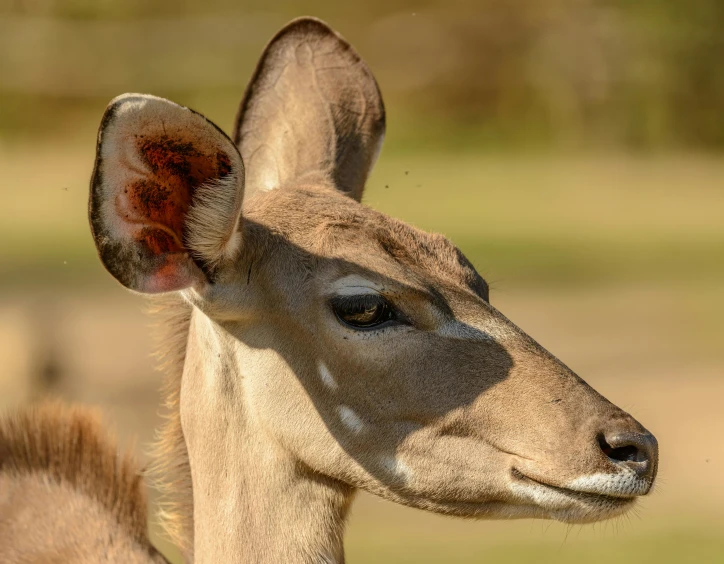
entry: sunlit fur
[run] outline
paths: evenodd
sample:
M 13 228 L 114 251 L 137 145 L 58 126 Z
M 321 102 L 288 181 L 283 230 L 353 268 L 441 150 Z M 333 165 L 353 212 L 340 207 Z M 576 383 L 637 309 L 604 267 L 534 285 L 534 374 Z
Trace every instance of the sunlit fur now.
M 165 511 L 170 530 L 190 561 L 202 562 L 343 562 L 343 528 L 356 491 L 360 488 L 395 502 L 435 512 L 470 518 L 547 518 L 582 523 L 619 515 L 653 484 L 657 459 L 655 440 L 630 416 L 605 399 L 491 305 L 487 283 L 458 249 L 442 235 L 427 233 L 361 205 L 362 190 L 384 134 L 385 111 L 374 77 L 350 45 L 317 19 L 300 19 L 280 31 L 265 50 L 242 102 L 232 142 L 215 127 L 188 109 L 158 99 L 123 115 L 116 112 L 124 97 L 114 100 L 101 124 L 90 214 L 102 262 L 121 283 L 139 292 L 179 291 L 161 310 L 169 375 L 166 393 L 168 416 L 156 455 L 162 487 L 175 504 Z M 356 327 L 340 321 L 333 304 L 374 293 L 391 313 L 380 326 Z M 647 459 L 631 463 L 607 456 L 601 438 L 624 436 L 646 437 Z M 113 170 L 126 162 L 107 147 L 133 155 L 134 172 Z M 155 115 L 171 119 L 175 138 L 159 128 Z M 128 173 L 135 181 L 131 196 L 117 180 Z M 107 205 L 125 198 L 137 208 Z M 115 225 L 129 225 L 130 238 Z
M 97 415 L 84 409 L 66 407 L 56 403 L 47 403 L 5 414 L 0 420 L 0 562 L 62 562 L 72 564 L 120 563 L 138 564 L 167 562 L 150 544 L 147 528 L 147 501 L 140 468 L 132 455 L 119 451 L 114 438 L 102 430 Z

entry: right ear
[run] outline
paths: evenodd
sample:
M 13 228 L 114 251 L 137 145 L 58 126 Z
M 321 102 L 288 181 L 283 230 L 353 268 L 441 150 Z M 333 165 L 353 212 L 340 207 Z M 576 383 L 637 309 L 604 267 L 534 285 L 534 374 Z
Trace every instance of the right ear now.
M 264 51 L 243 98 L 237 117 L 234 138 L 247 166 L 247 188 L 249 193 L 275 189 L 292 182 L 328 180 L 340 191 L 359 201 L 367 178 L 379 153 L 385 132 L 385 109 L 378 86 L 370 70 L 349 43 L 323 22 L 314 18 L 304 17 L 290 22 L 272 39 Z
M 217 127 L 201 115 L 167 100 L 147 95 L 125 94 L 113 100 L 105 111 L 99 130 L 95 166 L 91 183 L 89 215 L 93 237 L 103 265 L 117 280 L 130 289 L 147 293 L 167 292 L 205 284 L 218 264 L 235 253 L 240 242 L 239 225 L 244 182 L 244 167 L 238 151 L 229 138 Z

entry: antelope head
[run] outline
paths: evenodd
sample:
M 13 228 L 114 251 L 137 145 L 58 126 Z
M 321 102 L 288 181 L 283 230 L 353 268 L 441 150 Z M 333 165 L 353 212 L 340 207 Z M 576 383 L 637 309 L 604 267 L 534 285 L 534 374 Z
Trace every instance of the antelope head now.
M 320 21 L 307 18 L 289 23 L 267 46 L 244 96 L 232 140 L 202 115 L 164 99 L 129 93 L 110 102 L 100 128 L 89 206 L 93 235 L 103 264 L 121 284 L 139 293 L 179 293 L 191 310 L 180 396 L 180 420 L 193 483 L 196 559 L 245 552 L 264 562 L 275 556 L 326 554 L 341 560 L 341 543 L 319 541 L 328 548 L 272 548 L 261 539 L 274 533 L 280 513 L 306 531 L 299 537 L 338 537 L 353 492 L 360 488 L 401 504 L 464 517 L 493 518 L 536 517 L 579 523 L 619 516 L 651 489 L 657 470 L 657 440 L 633 418 L 604 398 L 492 306 L 488 286 L 462 252 L 441 235 L 426 233 L 360 204 L 364 184 L 378 154 L 386 125 L 381 93 L 369 69 L 350 45 Z

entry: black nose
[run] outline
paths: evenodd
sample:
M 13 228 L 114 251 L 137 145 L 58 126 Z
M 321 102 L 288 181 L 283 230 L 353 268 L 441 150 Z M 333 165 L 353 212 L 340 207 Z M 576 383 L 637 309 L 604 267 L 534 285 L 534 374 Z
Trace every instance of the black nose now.
M 598 441 L 601 449 L 611 462 L 617 465 L 629 467 L 642 477 L 654 478 L 656 472 L 658 460 L 658 444 L 656 439 L 650 432 L 613 432 L 599 435 Z

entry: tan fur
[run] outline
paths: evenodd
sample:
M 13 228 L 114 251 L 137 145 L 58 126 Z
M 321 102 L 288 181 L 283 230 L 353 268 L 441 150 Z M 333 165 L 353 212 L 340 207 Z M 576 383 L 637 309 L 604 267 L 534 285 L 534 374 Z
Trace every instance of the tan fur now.
M 320 21 L 310 18 L 300 18 L 282 29 L 267 45 L 243 97 L 236 120 L 233 137 L 248 167 L 247 180 L 249 196 L 259 191 L 271 190 L 302 179 L 306 182 L 331 185 L 359 201 L 368 175 L 378 155 L 385 129 L 385 111 L 380 92 L 372 73 L 362 59 L 346 41 Z
M 96 414 L 77 407 L 66 407 L 58 403 L 47 403 L 10 413 L 0 420 L 0 562 L 66 562 L 78 564 L 96 562 L 139 563 L 166 562 L 149 543 L 147 527 L 147 502 L 141 471 L 132 455 L 118 452 L 116 441 L 103 430 Z
M 659 456 L 655 439 L 635 419 L 606 400 L 491 305 L 486 283 L 460 251 L 442 235 L 428 234 L 362 205 L 358 201 L 384 131 L 384 108 L 373 76 L 349 44 L 318 20 L 303 19 L 290 23 L 268 45 L 241 105 L 235 136 L 241 155 L 212 124 L 191 117 L 188 110 L 157 98 L 131 95 L 113 100 L 100 127 L 97 160 L 123 168 L 124 160 L 156 163 L 135 169 L 152 187 L 135 195 L 139 204 L 129 223 L 142 233 L 168 227 L 179 237 L 166 247 L 149 238 L 125 238 L 111 227 L 130 221 L 123 207 L 108 215 L 109 201 L 124 199 L 123 171 L 97 165 L 92 182 L 91 219 L 102 262 L 121 283 L 137 291 L 178 290 L 160 322 L 166 332 L 168 420 L 161 434 L 158 453 L 163 490 L 174 500 L 167 510 L 170 532 L 191 562 L 220 564 L 236 562 L 344 562 L 343 535 L 348 510 L 358 488 L 412 507 L 469 518 L 543 518 L 585 523 L 622 514 L 652 488 Z M 205 171 L 201 203 L 209 213 L 196 214 L 187 203 L 199 170 Z M 168 119 L 175 136 L 163 136 L 149 159 L 146 138 L 159 139 L 158 114 Z M 218 166 L 219 156 L 235 165 L 236 194 L 227 169 Z M 193 139 L 185 129 L 190 121 L 197 130 Z M 235 205 L 244 196 L 240 220 Z M 130 103 L 137 111 L 116 111 Z M 245 196 L 244 172 L 250 182 Z
M 193 491 L 189 461 L 180 418 L 180 391 L 192 310 L 190 305 L 177 295 L 169 294 L 149 300 L 148 311 L 154 318 L 154 330 L 160 369 L 165 375 L 162 400 L 164 420 L 153 449 L 153 464 L 150 469 L 156 487 L 162 495 L 160 520 L 168 537 L 185 553 L 191 553 L 193 546 Z

